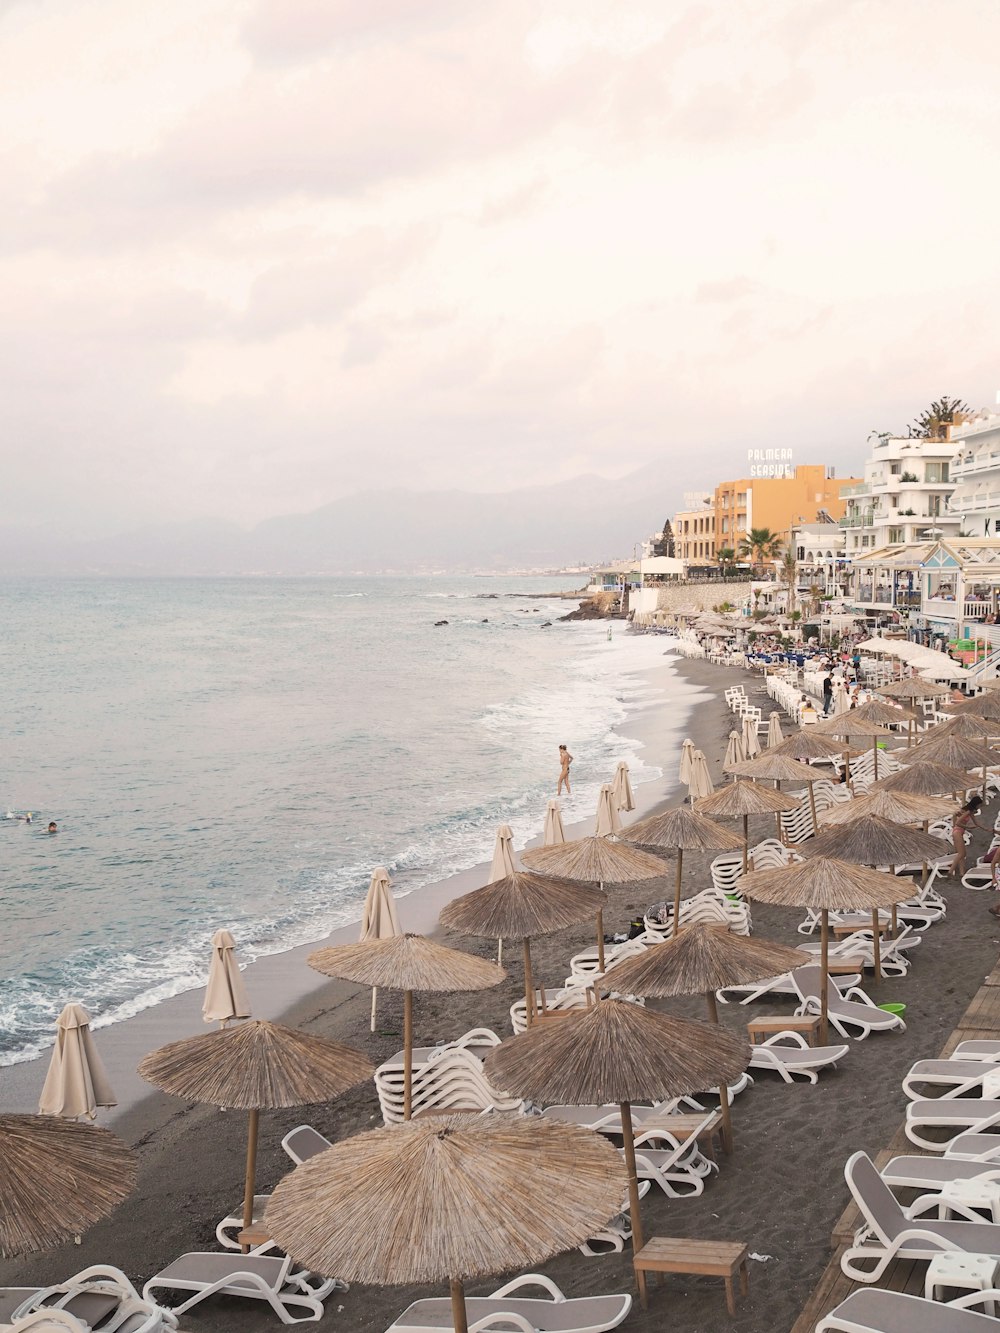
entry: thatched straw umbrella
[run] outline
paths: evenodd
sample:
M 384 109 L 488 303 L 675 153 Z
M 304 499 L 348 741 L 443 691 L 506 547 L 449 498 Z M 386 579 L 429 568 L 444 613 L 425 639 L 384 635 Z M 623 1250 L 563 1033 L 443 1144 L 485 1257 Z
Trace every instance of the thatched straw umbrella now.
M 938 697 L 948 692 L 948 687 L 938 683 L 930 682 L 918 676 L 892 682 L 878 687 L 872 692 L 880 696 L 912 703 L 914 700 Z
M 669 998 L 680 995 L 704 994 L 710 1022 L 719 1025 L 716 991 L 723 988 L 760 982 L 792 970 L 809 961 L 809 956 L 796 948 L 755 937 L 737 936 L 724 925 L 695 924 L 678 936 L 652 946 L 641 954 L 621 961 L 609 968 L 608 979 L 620 993 L 652 998 Z M 724 1083 L 719 1086 L 724 1142 L 727 1152 L 733 1152 L 733 1134 L 728 1089 Z
M 994 764 L 1000 764 L 1000 755 L 982 742 L 953 735 L 924 740 L 900 757 L 907 764 L 930 760 L 939 763 L 968 769 L 974 767 L 981 768 L 981 781 L 984 798 L 986 793 L 987 769 Z
M 797 798 L 746 779 L 736 778 L 734 782 L 720 788 L 711 796 L 698 801 L 695 809 L 702 815 L 720 818 L 743 818 L 743 874 L 747 874 L 749 853 L 748 822 L 750 815 L 775 814 L 777 837 L 781 837 L 780 813 L 798 808 L 799 803 Z
M 834 805 L 821 813 L 821 823 L 825 825 L 840 825 L 849 824 L 865 815 L 874 815 L 899 824 L 922 824 L 932 819 L 942 818 L 955 812 L 955 802 L 943 797 L 910 794 L 882 786 L 884 781 L 873 785 L 867 793 L 850 801 Z
M 888 729 L 877 723 L 859 716 L 861 709 L 854 709 L 838 716 L 826 718 L 813 729 L 822 734 L 831 735 L 848 739 L 859 738 L 870 739 L 874 765 L 874 778 L 878 778 L 878 745 L 880 740 L 893 735 Z
M 741 889 L 749 899 L 774 905 L 821 911 L 821 1040 L 826 1043 L 828 1026 L 827 984 L 829 975 L 828 963 L 829 911 L 877 911 L 881 908 L 889 909 L 909 895 L 909 889 L 900 886 L 895 876 L 844 860 L 827 857 L 817 857 L 778 868 L 754 871 L 741 882 Z
M 730 770 L 735 776 L 759 780 L 773 780 L 777 791 L 781 790 L 781 781 L 807 784 L 813 826 L 816 827 L 816 816 L 815 801 L 812 784 L 820 779 L 820 774 L 813 772 L 808 764 L 794 759 L 789 755 L 778 752 L 781 747 L 775 747 L 766 751 L 757 758 L 735 766 Z M 786 740 L 782 745 L 790 743 Z
M 617 1104 L 620 1108 L 629 1193 L 633 1251 L 639 1253 L 643 1239 L 630 1103 L 640 1100 L 662 1101 L 717 1086 L 721 1089 L 737 1078 L 749 1064 L 749 1045 L 724 1029 L 656 1013 L 626 1001 L 606 999 L 589 1009 L 574 1011 L 557 1024 L 531 1030 L 507 1040 L 488 1054 L 484 1069 L 492 1085 L 509 1094 L 542 1103 Z
M 51 1116 L 0 1114 L 0 1255 L 9 1258 L 53 1247 L 71 1239 L 110 1214 L 133 1191 L 138 1175 L 136 1156 L 118 1137 L 104 1128 Z
M 888 703 L 880 699 L 873 698 L 853 710 L 856 720 L 862 720 L 886 726 L 892 726 L 904 721 L 909 722 L 915 719 L 917 715 L 913 709 L 905 707 L 899 704 Z
M 510 1270 L 530 1269 L 551 1256 L 580 1245 L 620 1209 L 625 1181 L 620 1157 L 611 1144 L 592 1131 L 537 1118 L 452 1116 L 369 1131 L 337 1144 L 297 1168 L 277 1184 L 265 1212 L 266 1227 L 279 1246 L 315 1272 L 367 1284 L 384 1285 L 450 1282 L 453 1329 L 468 1333 L 464 1281 Z
M 502 968 L 476 956 L 443 946 L 420 935 L 407 933 L 397 937 L 324 948 L 309 954 L 307 964 L 324 975 L 365 985 L 402 990 L 404 997 L 404 1120 L 410 1119 L 412 1088 L 412 1051 L 413 1045 L 412 998 L 414 990 L 444 993 L 472 991 L 491 988 L 505 979 L 506 973 Z
M 681 893 L 683 856 L 685 850 L 706 851 L 736 850 L 741 844 L 740 839 L 705 816 L 689 808 L 679 807 L 645 819 L 629 827 L 623 835 L 629 842 L 667 852 L 676 851 L 677 857 L 674 906 L 674 934 L 680 930 Z M 713 800 L 716 793 L 703 800 Z
M 881 790 L 925 796 L 963 793 L 978 785 L 979 776 L 968 773 L 964 768 L 924 759 L 917 763 L 912 763 L 880 780 L 868 791 Z
M 943 711 L 957 715 L 971 713 L 993 721 L 1000 719 L 1000 695 L 992 690 L 986 693 L 970 697 L 956 703 L 947 705 Z
M 605 884 L 631 883 L 659 877 L 668 870 L 665 862 L 624 843 L 603 837 L 593 836 L 570 841 L 560 846 L 534 848 L 521 854 L 523 864 L 542 874 L 598 885 L 602 892 L 601 909 L 598 913 L 598 958 L 600 970 L 604 970 L 603 909 L 603 890 Z
M 530 1026 L 536 1013 L 530 949 L 530 939 L 555 933 L 594 917 L 598 920 L 598 937 L 603 945 L 602 919 L 606 896 L 597 889 L 565 879 L 530 873 L 517 873 L 461 896 L 445 906 L 439 917 L 441 924 L 463 934 L 487 938 L 521 939 L 523 944 L 526 1021 Z M 551 850 L 561 850 L 574 844 L 555 844 Z
M 825 759 L 842 758 L 848 779 L 850 775 L 849 762 L 858 752 L 850 749 L 846 741 L 838 743 L 816 733 L 816 728 L 812 727 L 795 733 L 773 749 L 773 753 L 783 755 L 794 760 L 807 761 L 814 759 Z M 809 786 L 810 807 L 814 833 L 817 829 L 817 815 L 813 787 Z
M 244 1231 L 252 1225 L 259 1115 L 261 1109 L 276 1109 L 328 1102 L 373 1076 L 375 1069 L 365 1056 L 345 1045 L 270 1022 L 251 1020 L 240 1025 L 170 1043 L 143 1058 L 137 1069 L 141 1077 L 154 1086 L 183 1099 L 249 1112 L 249 1124 L 243 1214 Z
M 829 829 L 799 847 L 800 854 L 807 859 L 815 857 L 835 858 L 872 867 L 888 865 L 893 874 L 896 863 L 940 858 L 951 850 L 944 841 L 926 833 L 872 814 L 863 814 L 846 825 Z M 872 912 L 873 948 L 876 981 L 881 980 L 879 929 L 877 913 Z M 896 909 L 892 907 L 892 930 L 896 932 Z
M 991 722 L 974 713 L 963 713 L 953 716 L 947 721 L 937 723 L 924 733 L 924 739 L 928 740 L 950 735 L 988 743 L 990 739 L 1000 736 L 1000 722 Z

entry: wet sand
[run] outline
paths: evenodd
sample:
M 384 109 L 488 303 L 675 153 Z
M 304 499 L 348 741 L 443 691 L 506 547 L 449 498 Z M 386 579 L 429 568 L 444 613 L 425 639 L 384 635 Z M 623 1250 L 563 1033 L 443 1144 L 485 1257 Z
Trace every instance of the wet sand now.
M 733 1322 L 726 1317 L 721 1280 L 672 1276 L 651 1290 L 651 1310 L 634 1309 L 622 1328 L 648 1333 L 668 1325 L 685 1333 L 732 1328 L 741 1333 L 769 1333 L 790 1328 L 829 1258 L 831 1229 L 846 1201 L 842 1164 L 855 1148 L 878 1152 L 904 1115 L 900 1080 L 914 1059 L 935 1055 L 999 954 L 1000 926 L 986 911 L 990 899 L 948 880 L 949 917 L 929 931 L 907 978 L 885 980 L 875 998 L 905 1001 L 907 1032 L 854 1042 L 840 1069 L 822 1074 L 818 1086 L 787 1084 L 764 1072 L 734 1103 L 736 1150 L 698 1198 L 671 1200 L 655 1189 L 643 1203 L 646 1233 L 740 1240 L 769 1260 L 751 1263 L 751 1287 Z M 141 1150 L 139 1188 L 118 1212 L 84 1236 L 82 1244 L 0 1267 L 3 1282 L 48 1283 L 99 1260 L 119 1265 L 138 1283 L 186 1250 L 215 1249 L 214 1226 L 241 1198 L 246 1117 L 153 1095 L 132 1101 L 113 1126 Z M 297 956 L 302 949 L 251 968 L 255 1011 L 354 1044 L 377 1063 L 394 1055 L 401 1043 L 401 999 L 393 994 L 380 994 L 378 1031 L 369 1033 L 369 991 L 335 982 L 319 983 Z M 382 1123 L 371 1084 L 330 1105 L 262 1115 L 258 1191 L 269 1189 L 289 1168 L 279 1141 L 289 1128 L 307 1121 L 335 1140 Z M 421 1044 L 454 1038 L 475 1024 L 509 1034 L 508 1008 L 522 992 L 521 968 L 513 960 L 504 985 L 471 997 L 415 996 L 415 1031 Z M 678 664 L 678 672 L 713 696 L 695 710 L 687 731 L 705 752 L 717 782 L 731 718 L 720 695 L 737 678 L 755 690 L 759 679 L 697 661 Z M 440 1288 L 354 1288 L 331 1298 L 321 1325 L 356 1333 L 381 1333 L 413 1298 L 445 1294 Z M 569 1295 L 633 1290 L 630 1248 L 621 1255 L 591 1259 L 574 1252 L 540 1265 Z M 99 1034 L 106 1054 L 115 1034 L 139 1054 L 186 1031 L 200 1031 L 200 994 L 175 1000 L 134 1020 L 136 1037 L 122 1035 L 128 1023 Z M 271 1311 L 252 1303 L 215 1298 L 181 1320 L 192 1333 L 250 1333 L 280 1326 Z M 591 942 L 587 929 L 574 929 L 532 944 L 536 980 L 554 986 L 567 975 L 570 956 Z M 670 875 L 663 882 L 611 891 L 605 926 L 611 931 L 673 888 Z M 656 750 L 657 717 L 646 717 L 651 758 L 668 776 L 642 793 L 644 806 L 668 796 L 675 802 L 676 754 Z M 799 913 L 754 907 L 756 933 L 795 943 Z M 288 992 L 258 993 L 268 964 L 305 973 L 298 994 L 278 1009 Z M 708 883 L 708 856 L 685 858 L 685 893 L 694 892 Z M 702 1000 L 665 1001 L 661 1007 L 679 1015 L 703 1017 Z M 441 934 L 450 943 L 489 958 L 494 944 Z M 751 1008 L 724 1006 L 721 1020 L 735 1030 L 748 1020 Z M 465 884 L 427 892 L 426 911 L 474 884 Z M 755 1006 L 757 1012 L 791 1012 L 791 1001 L 772 998 Z M 171 1032 L 154 1031 L 171 1005 L 177 1006 Z M 503 1279 L 468 1284 L 470 1292 L 488 1292 Z M 754 831 L 764 837 L 774 826 L 764 819 Z

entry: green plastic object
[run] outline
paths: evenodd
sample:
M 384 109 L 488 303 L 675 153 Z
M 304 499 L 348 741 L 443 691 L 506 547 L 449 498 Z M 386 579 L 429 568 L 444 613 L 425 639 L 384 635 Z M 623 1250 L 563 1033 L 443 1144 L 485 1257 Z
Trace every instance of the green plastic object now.
M 878 1004 L 878 1008 L 888 1013 L 901 1017 L 905 1012 L 907 1007 L 905 1003 L 891 1002 Z

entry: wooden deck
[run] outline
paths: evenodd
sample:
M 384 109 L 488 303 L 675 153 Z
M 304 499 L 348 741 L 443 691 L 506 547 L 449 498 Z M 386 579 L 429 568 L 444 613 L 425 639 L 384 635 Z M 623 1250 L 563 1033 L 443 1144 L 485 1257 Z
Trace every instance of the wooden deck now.
M 859 1285 L 843 1274 L 840 1263 L 841 1257 L 862 1220 L 853 1199 L 835 1224 L 831 1237 L 833 1256 L 790 1333 L 813 1333 L 816 1324 Z M 1000 1038 L 1000 959 L 976 994 L 940 1053 L 940 1059 L 950 1056 L 959 1043 L 966 1040 Z M 878 1285 L 886 1289 L 923 1296 L 926 1265 L 923 1261 L 898 1260 L 889 1266 Z M 893 1157 L 903 1154 L 920 1156 L 922 1151 L 907 1139 L 902 1122 L 887 1148 L 874 1159 L 879 1169 Z

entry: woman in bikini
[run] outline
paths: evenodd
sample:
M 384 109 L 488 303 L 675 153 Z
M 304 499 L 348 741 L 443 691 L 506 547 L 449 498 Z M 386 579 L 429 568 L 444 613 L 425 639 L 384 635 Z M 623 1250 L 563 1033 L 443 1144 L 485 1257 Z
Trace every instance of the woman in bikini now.
M 561 769 L 557 787 L 557 796 L 561 794 L 563 785 L 565 782 L 566 793 L 571 794 L 569 771 L 570 765 L 573 760 L 573 756 L 569 753 L 565 744 L 559 745 L 559 756 Z
M 955 856 L 949 870 L 950 876 L 960 878 L 966 872 L 966 853 L 965 834 L 973 828 L 989 831 L 986 827 L 978 822 L 975 817 L 983 805 L 981 796 L 973 796 L 961 809 L 952 821 L 952 834 Z

